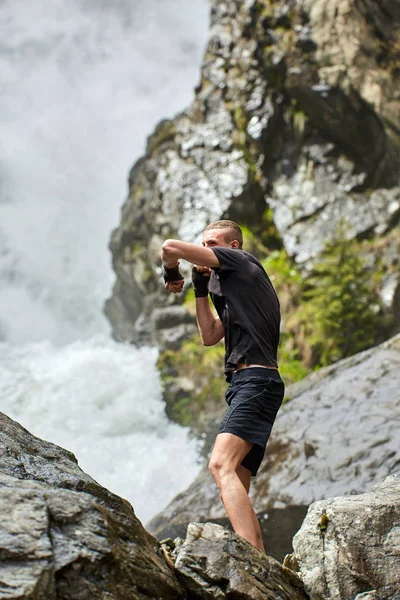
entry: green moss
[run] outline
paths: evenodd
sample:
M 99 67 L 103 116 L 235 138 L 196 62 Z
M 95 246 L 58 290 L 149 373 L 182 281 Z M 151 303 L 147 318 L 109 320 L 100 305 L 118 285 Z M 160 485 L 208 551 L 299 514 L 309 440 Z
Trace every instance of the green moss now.
M 263 266 L 269 275 L 274 286 L 278 291 L 286 284 L 295 284 L 301 286 L 303 282 L 303 278 L 300 272 L 296 267 L 294 262 L 288 255 L 285 249 L 277 250 L 270 253 L 262 262 Z
M 292 98 L 289 106 L 287 107 L 285 116 L 287 122 L 291 124 L 294 134 L 297 138 L 301 138 L 304 134 L 308 121 L 308 117 L 304 111 L 299 107 L 296 99 Z
M 233 118 L 236 128 L 241 132 L 246 132 L 247 125 L 248 123 L 248 119 L 246 113 L 244 109 L 241 105 L 235 105 L 233 109 Z
M 258 14 L 259 18 L 269 18 L 273 17 L 274 13 L 273 0 L 257 0 L 255 3 L 254 8 L 255 10 Z
M 281 250 L 283 247 L 283 243 L 280 235 L 277 229 L 274 221 L 273 212 L 271 208 L 267 206 L 262 216 L 261 221 L 261 226 L 258 236 L 259 234 L 260 239 L 264 246 L 270 250 Z
M 291 342 L 287 340 L 288 336 L 284 334 L 281 338 L 280 346 L 278 352 L 278 361 L 280 373 L 286 385 L 289 385 L 304 378 L 311 372 L 310 369 L 305 366 L 298 351 L 291 347 Z M 286 397 L 284 401 L 288 401 Z
M 147 147 L 147 153 L 151 154 L 160 146 L 165 142 L 173 140 L 176 134 L 176 130 L 174 121 L 164 119 L 157 125 L 155 129 L 153 134 L 148 138 Z
M 294 113 L 293 120 L 293 126 L 294 132 L 298 137 L 302 137 L 304 133 L 308 118 L 303 111 L 299 110 Z
M 378 64 L 386 69 L 394 76 L 398 76 L 400 72 L 400 32 L 398 29 L 390 40 L 377 40 L 377 56 Z
M 145 189 L 144 185 L 140 184 L 135 185 L 133 189 L 133 198 L 136 203 L 142 196 L 145 190 Z
M 328 516 L 325 511 L 324 511 L 321 516 L 320 520 L 318 524 L 318 527 L 320 531 L 322 537 L 326 536 L 325 535 L 326 530 L 330 521 L 329 517 Z
M 224 356 L 225 352 L 223 342 L 211 347 L 203 347 L 197 335 L 185 342 L 179 350 L 168 350 L 160 354 L 158 361 L 158 366 L 164 386 L 168 415 L 175 421 L 184 426 L 189 426 L 198 433 L 202 433 L 202 422 L 207 413 L 222 402 L 226 388 L 226 383 L 223 374 Z M 193 384 L 193 392 L 189 393 L 185 392 L 169 397 L 169 384 L 180 377 L 188 378 Z
M 244 249 L 258 257 L 263 257 L 267 252 L 266 248 L 257 235 L 244 224 L 240 224 L 241 229 L 243 234 L 243 245 Z
M 173 420 L 183 426 L 191 426 L 193 423 L 193 412 L 192 408 L 193 400 L 190 396 L 185 396 L 179 399 L 174 402 L 173 411 L 171 414 Z

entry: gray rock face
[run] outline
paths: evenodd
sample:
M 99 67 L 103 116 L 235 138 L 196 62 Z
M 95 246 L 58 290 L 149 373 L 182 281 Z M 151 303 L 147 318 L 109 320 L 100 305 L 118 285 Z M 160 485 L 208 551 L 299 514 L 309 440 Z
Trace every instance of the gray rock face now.
M 240 537 L 218 525 L 195 523 L 191 523 L 188 528 L 186 539 L 178 551 L 175 566 L 178 577 L 183 582 L 193 600 L 229 599 L 234 600 L 306 600 L 302 583 L 296 574 L 282 566 L 278 561 L 261 553 Z
M 110 600 L 118 598 L 129 600 L 164 598 L 173 600 L 186 597 L 171 570 L 167 565 L 156 540 L 146 532 L 136 517 L 130 504 L 100 486 L 79 468 L 74 456 L 67 451 L 33 436 L 19 425 L 0 413 L 0 597 L 5 599 L 34 600 Z
M 223 600 L 353 600 L 355 593 L 358 600 L 395 600 L 398 591 L 400 562 L 400 477 L 390 477 L 368 494 L 346 498 L 334 498 L 313 504 L 294 542 L 295 553 L 287 558 L 284 565 L 260 552 L 240 537 L 216 524 L 190 523 L 185 539 L 161 545 L 143 529 L 128 502 L 108 492 L 82 471 L 71 453 L 33 436 L 0 412 L 0 597 L 8 600 Z
M 291 256 L 306 267 L 313 261 L 328 240 L 334 236 L 342 218 L 349 222 L 349 236 L 369 239 L 374 235 L 384 237 L 398 225 L 400 213 L 400 94 L 398 60 L 399 13 L 397 0 L 378 2 L 371 0 L 282 0 L 212 1 L 210 35 L 194 103 L 172 121 L 162 121 L 148 141 L 146 154 L 131 170 L 129 196 L 122 210 L 120 226 L 113 232 L 110 244 L 117 279 L 111 298 L 107 301 L 105 310 L 117 339 L 136 341 L 151 339 L 163 347 L 150 316 L 154 308 L 180 302 L 179 298 L 166 297 L 162 284 L 159 255 L 162 242 L 166 237 L 180 237 L 196 243 L 207 222 L 221 218 L 232 218 L 245 225 L 259 227 L 267 206 L 273 208 L 274 220 L 283 244 Z M 400 287 L 398 265 L 388 260 L 382 283 L 388 309 Z M 185 333 L 182 329 L 174 336 L 179 341 Z
M 314 501 L 331 496 L 367 492 L 372 484 L 377 483 L 400 468 L 399 448 L 400 414 L 400 336 L 396 336 L 384 344 L 316 372 L 288 389 L 289 402 L 282 407 L 278 415 L 261 469 L 252 484 L 252 502 L 262 522 L 266 544 L 272 530 L 274 536 L 276 525 L 282 537 L 286 538 L 288 552 L 295 529 L 286 530 L 283 518 L 276 521 L 264 517 L 273 509 L 307 506 Z M 166 533 L 166 528 L 183 527 L 193 520 L 205 521 L 225 518 L 225 513 L 212 479 L 205 466 L 195 481 L 149 524 L 149 529 L 157 535 Z
M 293 539 L 294 552 L 306 590 L 310 600 L 354 600 L 393 600 L 400 597 L 400 476 L 393 475 L 372 488 L 372 492 L 357 496 L 333 498 L 315 503 L 311 506 L 300 530 Z

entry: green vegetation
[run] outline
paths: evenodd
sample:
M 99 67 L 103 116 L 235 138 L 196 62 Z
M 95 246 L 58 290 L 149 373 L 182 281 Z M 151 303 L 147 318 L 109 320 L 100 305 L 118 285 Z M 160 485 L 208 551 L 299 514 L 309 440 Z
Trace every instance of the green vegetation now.
M 346 237 L 346 227 L 342 224 L 337 231 L 335 238 L 327 244 L 319 259 L 308 274 L 302 274 L 288 256 L 285 250 L 277 250 L 269 254 L 262 262 L 276 289 L 280 300 L 283 319 L 283 328 L 278 356 L 281 372 L 287 383 L 299 380 L 312 370 L 324 366 L 368 348 L 375 343 L 380 324 L 379 307 L 379 297 L 374 283 L 380 275 L 373 275 L 361 257 L 357 242 Z
M 295 136 L 299 139 L 303 137 L 308 121 L 308 117 L 303 110 L 299 108 L 297 100 L 294 98 L 292 98 L 290 104 L 286 109 L 286 121 L 291 124 Z
M 303 342 L 303 360 L 312 366 L 324 366 L 363 350 L 373 345 L 376 339 L 379 321 L 379 298 L 374 286 L 373 278 L 363 259 L 359 255 L 356 241 L 346 239 L 346 229 L 341 225 L 335 239 L 327 244 L 318 261 L 314 265 L 312 271 L 303 284 L 303 300 L 291 324 Z
M 227 384 L 223 375 L 224 353 L 224 347 L 223 342 L 211 347 L 203 347 L 197 335 L 185 342 L 179 350 L 168 350 L 161 353 L 157 365 L 163 375 L 163 379 L 166 384 L 177 377 L 187 378 L 193 385 L 193 390 L 176 398 L 168 398 L 168 390 L 166 390 L 167 413 L 173 420 L 184 426 L 190 426 L 200 434 L 202 429 L 202 418 L 208 413 L 211 406 L 221 405 L 221 399 L 223 399 Z
M 398 29 L 393 36 L 391 40 L 387 41 L 378 40 L 378 61 L 380 64 L 391 72 L 391 74 L 395 76 L 399 75 L 400 71 L 400 32 Z
M 174 139 L 176 132 L 175 125 L 174 121 L 168 119 L 164 119 L 158 123 L 152 135 L 148 138 L 147 145 L 147 153 L 151 154 L 163 144 L 168 141 L 172 141 Z
M 324 510 L 319 521 L 318 526 L 321 536 L 324 537 L 330 520 L 324 508 Z
M 246 113 L 244 109 L 241 105 L 236 104 L 233 109 L 233 118 L 236 128 L 241 132 L 246 132 L 247 125 L 248 123 L 248 119 Z
M 273 250 L 282 248 L 282 241 L 274 223 L 271 209 L 267 207 L 258 225 L 253 226 L 251 230 L 245 225 L 241 223 L 240 225 L 243 233 L 243 245 L 246 250 L 258 257 L 262 262 L 272 249 Z

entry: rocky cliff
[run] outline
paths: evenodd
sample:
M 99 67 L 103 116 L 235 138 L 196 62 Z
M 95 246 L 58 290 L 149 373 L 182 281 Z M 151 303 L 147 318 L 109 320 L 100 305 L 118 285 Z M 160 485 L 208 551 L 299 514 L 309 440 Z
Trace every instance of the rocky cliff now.
M 211 523 L 191 523 L 185 538 L 160 544 L 144 530 L 129 503 L 105 490 L 79 468 L 75 457 L 67 451 L 33 436 L 0 412 L 0 596 L 6 600 L 212 600 L 365 600 L 397 600 L 400 593 L 399 573 L 400 569 L 400 485 L 398 477 L 391 477 L 364 496 L 330 499 L 311 506 L 302 528 L 296 535 L 293 555 L 287 557 L 284 565 L 260 552 L 232 532 Z
M 288 256 L 306 274 L 329 239 L 334 239 L 340 222 L 346 220 L 347 236 L 358 241 L 357 251 L 368 259 L 370 272 L 379 272 L 377 287 L 393 333 L 400 325 L 400 290 L 398 273 L 400 198 L 399 176 L 400 120 L 400 10 L 398 0 L 235 0 L 211 1 L 211 28 L 200 79 L 192 105 L 172 120 L 161 121 L 148 141 L 146 155 L 135 164 L 130 174 L 128 199 L 123 207 L 120 226 L 113 232 L 110 245 L 117 282 L 105 307 L 117 339 L 134 341 L 151 339 L 164 348 L 188 338 L 194 327 L 185 310 L 176 310 L 171 321 L 153 312 L 182 302 L 182 298 L 165 296 L 161 282 L 159 253 L 162 241 L 169 236 L 197 242 L 206 223 L 219 218 L 231 218 L 251 228 L 267 252 L 284 249 Z

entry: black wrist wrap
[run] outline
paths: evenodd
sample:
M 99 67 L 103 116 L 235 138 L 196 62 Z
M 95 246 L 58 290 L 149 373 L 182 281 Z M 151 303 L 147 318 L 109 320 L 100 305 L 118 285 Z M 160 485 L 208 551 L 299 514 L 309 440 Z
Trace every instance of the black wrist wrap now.
M 180 272 L 178 266 L 171 268 L 169 268 L 164 265 L 164 270 L 163 275 L 164 281 L 165 283 L 170 282 L 177 281 L 185 279 L 184 278 Z
M 198 271 L 193 266 L 192 271 L 192 279 L 194 294 L 196 298 L 204 297 L 208 297 L 208 288 L 210 276 L 204 274 Z

